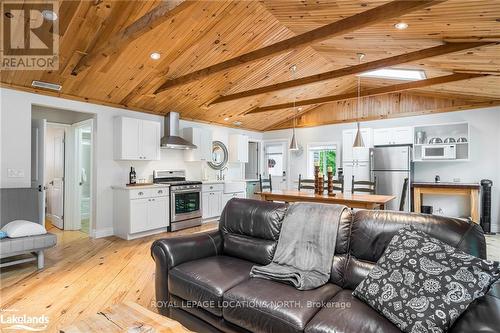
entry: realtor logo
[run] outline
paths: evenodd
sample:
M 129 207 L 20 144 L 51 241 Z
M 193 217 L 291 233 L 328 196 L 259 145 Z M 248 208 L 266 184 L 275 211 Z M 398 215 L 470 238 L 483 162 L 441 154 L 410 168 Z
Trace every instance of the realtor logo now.
M 40 2 L 38 1 L 2 1 L 1 8 L 1 37 L 2 35 L 1 66 L 1 70 L 57 70 L 59 66 L 59 28 L 58 7 L 57 0 Z

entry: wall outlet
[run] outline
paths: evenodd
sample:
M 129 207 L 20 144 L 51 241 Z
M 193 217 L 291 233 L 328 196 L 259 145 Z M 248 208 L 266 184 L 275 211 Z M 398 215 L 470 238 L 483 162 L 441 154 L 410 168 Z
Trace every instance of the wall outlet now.
M 24 178 L 25 174 L 23 169 L 14 169 L 8 168 L 8 178 Z

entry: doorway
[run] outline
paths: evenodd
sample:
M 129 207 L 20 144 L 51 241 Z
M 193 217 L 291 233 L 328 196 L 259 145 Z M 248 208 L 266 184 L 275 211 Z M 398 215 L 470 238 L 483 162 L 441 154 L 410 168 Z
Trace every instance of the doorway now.
M 288 153 L 287 155 L 288 150 L 287 147 L 288 141 L 283 141 L 270 141 L 264 142 L 263 148 L 264 154 L 264 164 L 265 176 L 271 175 L 273 189 L 282 190 L 288 188 Z
M 32 117 L 35 124 L 46 122 L 46 128 L 43 138 L 43 148 L 38 149 L 43 153 L 43 186 L 40 187 L 45 194 L 44 200 L 40 202 L 47 229 L 53 228 L 63 231 L 81 231 L 83 237 L 93 236 L 93 186 L 92 182 L 93 176 L 94 114 L 89 114 L 67 110 L 55 109 L 33 105 L 32 110 Z
M 245 180 L 256 180 L 259 178 L 260 170 L 260 155 L 259 142 L 250 141 L 248 144 L 248 161 L 245 165 Z
M 91 200 L 92 156 L 92 121 L 86 121 L 76 125 L 76 143 L 77 161 L 78 179 L 77 196 L 76 198 L 79 216 L 77 218 L 79 221 L 79 227 L 81 231 L 88 234 L 90 233 L 91 207 Z

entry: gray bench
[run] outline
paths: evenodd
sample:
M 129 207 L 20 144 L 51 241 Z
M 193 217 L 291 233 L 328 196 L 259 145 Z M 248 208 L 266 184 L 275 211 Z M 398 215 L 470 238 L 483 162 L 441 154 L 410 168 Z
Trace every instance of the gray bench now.
M 57 243 L 57 238 L 54 234 L 48 233 L 43 235 L 31 236 L 16 238 L 5 238 L 0 240 L 0 258 L 1 260 L 0 267 L 4 267 L 31 261 L 37 261 L 38 270 L 44 268 L 44 250 L 53 246 Z M 9 222 L 14 220 L 21 219 L 35 222 L 39 220 L 38 191 L 28 188 L 20 189 L 0 189 L 0 226 L 4 226 Z M 25 254 L 32 254 L 32 256 L 20 258 L 19 257 Z M 17 257 L 10 260 L 4 260 L 4 258 Z
M 31 261 L 37 260 L 37 265 L 38 269 L 42 269 L 44 266 L 44 250 L 51 247 L 55 246 L 57 239 L 56 235 L 49 233 L 43 235 L 31 236 L 16 238 L 5 238 L 0 240 L 0 259 L 3 259 L 29 253 L 33 254 L 33 257 L 27 258 L 17 259 L 0 263 L 0 267 L 4 267 Z

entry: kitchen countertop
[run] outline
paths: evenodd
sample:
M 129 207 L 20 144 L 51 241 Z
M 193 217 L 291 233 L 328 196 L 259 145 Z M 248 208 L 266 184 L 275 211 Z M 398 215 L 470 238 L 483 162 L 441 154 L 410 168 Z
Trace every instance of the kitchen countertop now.
M 425 187 L 444 188 L 448 188 L 467 189 L 478 189 L 480 188 L 480 184 L 476 183 L 464 183 L 444 182 L 414 182 L 410 185 L 413 187 Z
M 169 184 L 147 184 L 145 185 L 137 185 L 133 186 L 119 185 L 115 185 L 111 186 L 113 188 L 111 189 L 120 190 L 131 190 L 140 189 L 159 188 L 166 188 L 170 186 Z

